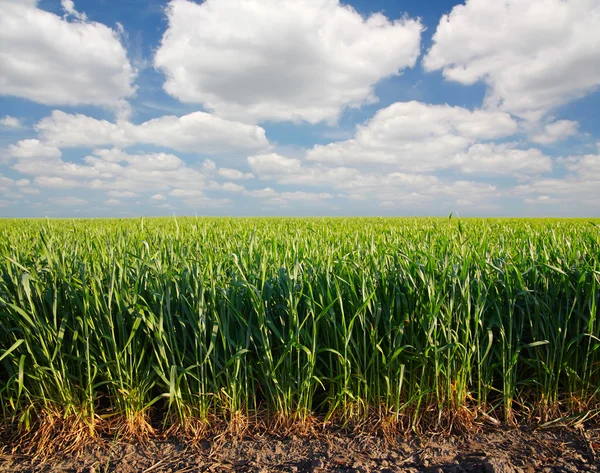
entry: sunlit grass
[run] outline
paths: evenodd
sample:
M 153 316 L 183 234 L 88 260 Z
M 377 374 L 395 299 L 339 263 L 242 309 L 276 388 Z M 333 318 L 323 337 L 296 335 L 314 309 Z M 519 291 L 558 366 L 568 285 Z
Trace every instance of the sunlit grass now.
M 44 419 L 74 419 L 92 434 L 100 429 L 120 428 L 125 434 L 143 437 L 158 428 L 208 432 L 215 423 L 234 424 L 255 418 L 291 427 L 317 418 L 345 425 L 370 422 L 416 429 L 470 422 L 482 413 L 512 423 L 523 419 L 543 422 L 556 417 L 599 407 L 600 399 L 600 321 L 598 317 L 600 274 L 599 221 L 569 220 L 340 219 L 185 219 L 46 221 L 0 221 L 0 399 L 3 424 L 23 431 L 38 428 Z

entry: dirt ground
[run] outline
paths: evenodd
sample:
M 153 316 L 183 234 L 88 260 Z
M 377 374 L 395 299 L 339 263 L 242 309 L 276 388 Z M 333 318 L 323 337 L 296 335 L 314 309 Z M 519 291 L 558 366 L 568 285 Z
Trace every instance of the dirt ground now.
M 123 473 L 226 472 L 348 472 L 472 473 L 600 472 L 600 428 L 535 430 L 523 427 L 518 429 L 490 428 L 472 435 L 434 436 L 395 440 L 391 445 L 380 438 L 362 435 L 356 436 L 332 433 L 309 439 L 265 436 L 221 443 L 205 442 L 194 447 L 186 446 L 180 442 L 155 440 L 142 444 L 105 442 L 90 446 L 83 454 L 76 456 L 55 456 L 43 463 L 24 456 L 9 454 L 10 445 L 0 443 L 5 453 L 0 456 L 0 472 L 65 472 L 82 473 L 119 472 Z

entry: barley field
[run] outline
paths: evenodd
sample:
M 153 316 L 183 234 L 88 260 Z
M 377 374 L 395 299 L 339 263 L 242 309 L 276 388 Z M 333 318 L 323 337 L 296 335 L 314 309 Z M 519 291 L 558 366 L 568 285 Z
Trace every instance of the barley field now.
M 600 220 L 556 220 L 337 218 L 179 218 L 115 220 L 0 220 L 0 397 L 2 429 L 20 433 L 69 431 L 74 436 L 116 429 L 139 437 L 158 431 L 202 435 L 216 425 L 275 424 L 292 428 L 316 422 L 342 426 L 419 430 L 484 422 L 550 422 L 563 416 L 595 416 L 600 405 Z

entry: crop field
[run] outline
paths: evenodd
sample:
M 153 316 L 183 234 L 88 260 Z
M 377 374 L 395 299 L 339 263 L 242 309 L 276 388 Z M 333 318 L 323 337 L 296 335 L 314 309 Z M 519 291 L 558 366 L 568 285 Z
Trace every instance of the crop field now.
M 233 430 L 259 426 L 301 429 L 321 422 L 340 427 L 375 429 L 386 433 L 451 427 L 465 429 L 477 423 L 548 423 L 563 417 L 592 418 L 600 413 L 600 220 L 398 219 L 276 219 L 169 218 L 117 220 L 0 220 L 0 397 L 2 430 L 48 440 L 61 435 L 75 440 L 106 431 L 142 437 L 155 432 L 179 433 L 197 438 L 223 426 Z

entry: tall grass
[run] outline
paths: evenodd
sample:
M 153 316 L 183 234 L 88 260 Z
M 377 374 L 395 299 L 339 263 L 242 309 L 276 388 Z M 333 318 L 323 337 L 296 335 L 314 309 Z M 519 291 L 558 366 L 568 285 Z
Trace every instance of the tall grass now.
M 144 435 L 157 428 L 209 429 L 217 422 L 233 423 L 253 417 L 298 426 L 314 416 L 342 424 L 376 421 L 417 429 L 469 419 L 481 413 L 514 422 L 521 418 L 543 421 L 600 405 L 600 230 L 597 223 L 575 220 L 319 219 L 186 219 L 62 221 L 0 221 L 0 398 L 2 422 L 23 431 L 40 428 L 45 419 L 75 419 L 92 434 L 107 425 L 118 425 L 131 434 Z

